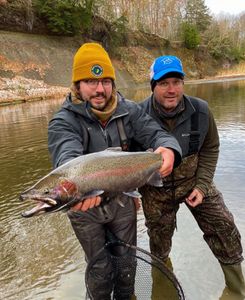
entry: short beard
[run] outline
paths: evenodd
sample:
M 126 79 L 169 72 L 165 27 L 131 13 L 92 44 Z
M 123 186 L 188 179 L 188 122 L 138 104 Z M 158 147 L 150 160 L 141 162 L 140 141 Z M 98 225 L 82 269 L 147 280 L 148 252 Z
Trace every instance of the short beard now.
M 102 96 L 105 100 L 105 104 L 104 102 L 103 106 L 98 105 L 98 106 L 96 105 L 95 107 L 92 102 L 93 101 L 89 101 L 92 108 L 97 109 L 95 110 L 103 111 L 105 107 L 106 107 L 109 100 L 108 101 L 104 92 L 96 92 L 95 95 L 90 96 L 90 98 L 88 99 L 93 100 L 91 99 L 97 97 L 101 97 Z

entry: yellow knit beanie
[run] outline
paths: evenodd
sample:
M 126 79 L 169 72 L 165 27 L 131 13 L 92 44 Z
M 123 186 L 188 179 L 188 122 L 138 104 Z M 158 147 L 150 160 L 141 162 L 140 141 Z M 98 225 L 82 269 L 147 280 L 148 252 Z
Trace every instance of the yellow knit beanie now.
M 75 82 L 83 79 L 94 78 L 105 78 L 109 77 L 115 80 L 115 72 L 108 54 L 105 50 L 100 44 L 94 43 L 84 43 L 78 50 L 74 57 L 72 75 L 72 81 Z

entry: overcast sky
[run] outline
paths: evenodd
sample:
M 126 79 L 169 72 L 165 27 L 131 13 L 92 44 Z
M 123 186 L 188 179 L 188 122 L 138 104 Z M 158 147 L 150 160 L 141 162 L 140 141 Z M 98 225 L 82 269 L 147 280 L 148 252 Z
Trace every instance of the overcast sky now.
M 220 0 L 222 1 L 216 0 L 205 0 L 205 2 L 206 6 L 210 9 L 211 13 L 218 14 L 222 12 L 224 13 L 237 14 L 242 13 L 240 12 L 245 11 L 245 0 Z

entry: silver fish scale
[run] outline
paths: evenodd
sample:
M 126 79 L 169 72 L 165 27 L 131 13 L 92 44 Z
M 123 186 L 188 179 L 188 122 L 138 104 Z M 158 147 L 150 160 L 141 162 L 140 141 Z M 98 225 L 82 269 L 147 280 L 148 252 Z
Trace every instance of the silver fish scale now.
M 158 170 L 161 166 L 162 162 L 161 154 L 156 154 L 152 152 L 125 152 L 119 151 L 105 150 L 100 152 L 84 155 L 76 158 L 55 169 L 37 182 L 37 183 L 21 194 L 21 200 L 27 199 L 47 203 L 55 207 L 56 204 L 52 204 L 53 202 L 59 205 L 56 201 L 57 197 L 57 188 L 66 192 L 62 196 L 62 203 L 64 204 L 70 201 L 75 194 L 70 194 L 64 185 L 64 180 L 75 184 L 80 195 L 76 195 L 79 199 L 91 194 L 95 191 L 106 192 L 107 194 L 114 193 L 130 192 L 144 185 Z
M 82 157 L 79 164 L 79 159 L 77 160 L 75 169 L 69 171 L 69 175 L 71 175 L 70 180 L 76 183 L 81 194 L 94 190 L 100 189 L 109 192 L 125 192 L 136 188 L 145 184 L 151 175 L 160 168 L 162 161 L 161 156 L 153 153 L 145 152 L 130 153 L 124 152 L 117 152 L 112 155 L 108 156 L 107 151 L 97 153 L 101 155 L 94 155 L 89 158 L 91 159 L 86 160 L 86 156 Z

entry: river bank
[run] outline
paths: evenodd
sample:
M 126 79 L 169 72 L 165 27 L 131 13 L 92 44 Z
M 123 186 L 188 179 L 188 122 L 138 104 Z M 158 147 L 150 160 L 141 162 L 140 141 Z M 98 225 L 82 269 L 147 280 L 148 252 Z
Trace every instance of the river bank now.
M 0 30 L 0 106 L 27 102 L 32 101 L 39 101 L 47 99 L 61 98 L 68 93 L 71 80 L 73 57 L 77 50 L 84 41 L 83 38 L 53 36 L 4 31 Z M 193 51 L 174 45 L 164 46 L 163 40 L 155 36 L 151 36 L 151 45 L 147 44 L 142 44 L 142 39 L 136 39 L 134 45 L 119 47 L 117 50 L 117 55 L 111 55 L 113 65 L 116 72 L 116 84 L 118 89 L 135 89 L 149 87 L 149 69 L 155 57 L 162 55 L 177 55 L 182 61 L 186 75 L 185 83 L 191 82 L 200 83 L 209 80 L 226 80 L 229 78 L 245 76 L 245 62 L 235 65 L 226 61 L 217 61 L 205 52 L 206 50 L 201 48 L 197 51 Z
M 38 101 L 61 98 L 65 96 L 69 91 L 68 87 L 48 85 L 41 80 L 37 80 L 25 78 L 21 76 L 17 76 L 14 78 L 0 78 L 0 106 L 12 105 L 22 103 Z M 210 78 L 185 80 L 185 84 L 194 84 L 214 82 L 229 81 L 245 79 L 245 74 L 231 74 L 233 75 L 219 76 Z M 145 85 L 146 87 L 150 84 L 148 82 L 144 84 L 140 84 L 140 88 Z
M 17 77 L 11 79 L 9 78 L 0 78 L 0 106 L 4 106 L 28 102 L 38 101 L 57 98 L 60 98 L 66 95 L 70 88 L 59 86 L 52 86 L 45 83 L 41 80 L 37 80 L 25 78 L 20 76 L 15 76 Z

